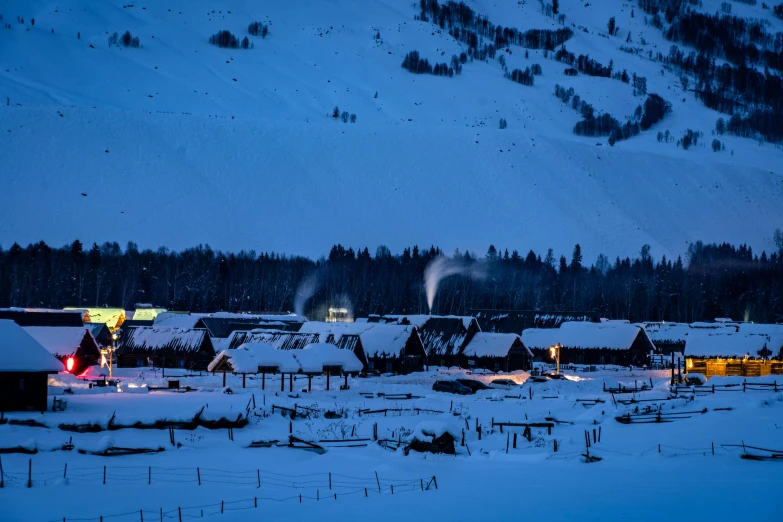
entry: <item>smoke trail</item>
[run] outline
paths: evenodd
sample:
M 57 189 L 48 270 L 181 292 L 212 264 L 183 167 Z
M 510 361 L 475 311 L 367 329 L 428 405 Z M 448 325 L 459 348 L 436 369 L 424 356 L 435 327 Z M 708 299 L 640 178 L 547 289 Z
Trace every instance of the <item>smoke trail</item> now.
M 467 275 L 474 279 L 481 279 L 485 277 L 485 272 L 483 264 L 476 262 L 469 263 L 461 260 L 446 257 L 441 255 L 435 258 L 425 267 L 424 274 L 424 279 L 429 310 L 431 314 L 436 293 L 441 280 L 452 275 L 462 274 Z
M 295 293 L 294 304 L 294 310 L 297 315 L 304 315 L 305 306 L 307 302 L 319 289 L 322 283 L 322 275 L 320 271 L 314 271 L 300 283 Z

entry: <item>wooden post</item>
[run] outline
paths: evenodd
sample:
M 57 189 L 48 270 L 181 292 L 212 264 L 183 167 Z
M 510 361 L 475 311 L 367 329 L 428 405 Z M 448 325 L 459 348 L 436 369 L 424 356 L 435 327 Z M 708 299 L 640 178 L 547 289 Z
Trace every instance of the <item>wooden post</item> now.
M 66 479 L 67 477 L 67 463 L 65 463 L 64 468 L 63 479 Z
M 262 372 L 262 391 L 266 390 L 265 389 L 265 372 Z
M 312 375 L 308 374 L 307 376 L 308 380 L 308 392 L 311 392 L 312 386 Z
M 223 373 L 222 380 L 222 385 L 225 389 L 226 385 L 226 374 L 227 372 L 225 370 L 221 373 Z
M 28 486 L 26 487 L 31 488 L 32 486 L 32 459 L 29 459 L 28 481 Z M 104 484 L 105 482 L 105 471 L 104 472 Z M 104 469 L 105 470 L 105 466 Z
M 598 442 L 602 441 L 601 440 L 601 426 L 599 426 L 598 431 Z
M 508 454 L 509 449 L 510 437 L 510 433 L 507 433 L 506 453 Z
M 316 492 L 317 493 L 316 496 L 316 500 L 319 501 L 320 499 L 320 494 L 318 488 Z
M 4 474 L 2 464 L 2 459 L 0 456 L 0 488 L 3 488 L 4 486 Z
M 348 375 L 346 372 L 344 375 L 344 388 L 347 389 L 348 389 Z
M 289 434 L 292 434 L 292 421 L 289 421 Z
M 593 428 L 593 443 L 596 443 L 597 441 L 597 433 L 595 428 Z
M 243 389 L 246 388 L 246 374 L 244 373 L 242 373 L 242 387 Z
M 558 450 L 558 444 L 556 439 L 553 440 L 554 444 L 554 452 L 557 452 Z
M 160 522 L 163 522 L 163 517 L 162 506 L 160 509 Z
M 140 522 L 144 522 L 143 511 L 144 510 L 140 510 Z
M 182 522 L 182 518 L 181 507 L 178 507 L 178 510 L 179 522 Z
M 257 508 L 257 497 L 254 497 L 254 508 Z
M 330 471 L 328 474 L 329 490 L 333 489 L 332 488 L 332 475 Z
M 200 469 L 198 466 L 197 468 L 197 474 L 198 484 L 200 487 L 201 483 L 200 473 Z
M 225 513 L 224 512 L 224 501 L 221 501 L 221 514 Z
M 394 494 L 393 489 L 393 483 L 391 486 L 391 492 L 392 496 Z
M 368 497 L 368 492 L 366 486 L 364 489 L 365 493 L 365 497 Z
M 327 370 L 326 375 L 326 390 L 329 391 L 330 389 L 330 372 L 331 371 Z
M 378 487 L 378 491 L 380 495 L 381 492 L 381 488 L 379 478 L 377 471 L 375 471 L 376 480 Z
M 289 374 L 289 392 L 293 392 L 293 374 Z
M 260 475 L 260 471 L 261 470 L 257 469 L 257 476 L 258 488 L 262 487 L 261 486 Z
M 465 447 L 465 433 L 464 428 L 462 431 L 461 446 Z
M 435 486 L 436 491 L 438 489 L 436 477 L 434 475 L 432 479 Z
M 715 453 L 714 446 L 714 442 L 712 442 L 712 454 L 714 457 Z
M 151 466 L 149 466 L 148 469 L 148 485 L 151 485 Z
M 660 455 L 661 451 L 661 446 L 662 445 L 658 444 L 658 452 Z
M 284 392 L 285 388 L 285 374 L 281 373 L 281 392 Z
M 517 447 L 517 433 L 515 432 L 513 436 L 513 448 L 516 449 Z

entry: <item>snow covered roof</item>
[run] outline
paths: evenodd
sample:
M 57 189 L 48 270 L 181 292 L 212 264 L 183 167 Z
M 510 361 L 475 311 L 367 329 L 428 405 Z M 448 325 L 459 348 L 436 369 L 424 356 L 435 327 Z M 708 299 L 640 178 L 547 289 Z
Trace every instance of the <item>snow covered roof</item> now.
M 125 310 L 121 308 L 111 308 L 95 307 L 91 308 L 79 307 L 65 307 L 64 311 L 79 311 L 85 314 L 85 321 L 92 323 L 104 323 L 111 329 L 117 328 L 125 318 Z
M 308 334 L 297 332 L 291 332 L 278 330 L 256 329 L 249 331 L 235 331 L 228 337 L 228 348 L 237 348 L 243 344 L 250 343 L 261 343 L 268 344 L 277 349 L 291 350 L 292 349 L 302 349 L 309 344 L 321 342 L 321 338 L 320 334 Z
M 164 352 L 168 353 L 197 352 L 203 349 L 214 351 L 206 330 L 171 327 L 152 326 L 131 328 L 118 349 L 118 354 L 132 354 L 158 352 Z
M 522 342 L 519 335 L 511 333 L 502 333 L 480 332 L 474 335 L 463 351 L 463 355 L 477 357 L 506 357 L 516 341 Z M 533 354 L 526 346 L 525 349 L 532 358 Z
M 470 333 L 481 330 L 473 317 L 467 316 L 401 315 L 388 315 L 379 319 L 379 323 L 409 324 L 417 327 L 419 335 L 428 355 L 449 355 L 459 353 L 462 349 Z
M 238 349 L 224 350 L 208 365 L 208 370 L 212 371 L 219 366 L 221 362 L 225 361 L 234 373 L 257 373 L 259 368 L 275 368 L 278 373 L 297 373 L 300 369 L 300 365 L 291 351 L 278 350 L 268 344 L 252 343 L 243 345 Z
M 425 326 L 428 321 L 432 319 L 458 319 L 462 322 L 464 329 L 469 329 L 471 322 L 475 320 L 472 316 L 456 316 L 452 315 L 444 316 L 440 316 L 421 314 L 414 314 L 410 315 L 400 314 L 394 314 L 390 315 L 386 315 L 381 318 L 381 321 L 390 322 L 395 322 L 398 324 L 410 324 L 416 326 L 420 329 Z
M 354 355 L 352 351 L 341 349 L 334 345 L 325 343 L 312 343 L 301 350 L 297 350 L 293 352 L 304 373 L 322 373 L 325 367 L 339 367 L 343 372 L 350 373 L 360 372 L 364 367 L 361 361 Z
M 24 327 L 29 326 L 83 326 L 83 314 L 78 311 L 70 311 L 51 309 L 19 308 L 0 308 L 0 319 L 9 319 Z
M 193 329 L 195 326 L 202 317 L 206 317 L 210 314 L 196 314 L 173 312 L 161 312 L 154 319 L 154 326 L 161 326 L 183 328 Z
M 97 350 L 97 343 L 93 336 L 90 328 L 83 326 L 81 327 L 24 327 L 24 330 L 46 349 L 50 354 L 60 357 L 67 357 L 75 355 L 79 348 L 85 340 L 85 337 L 92 341 L 93 352 Z M 99 354 L 95 353 L 93 355 L 97 356 Z
M 686 356 L 697 357 L 743 357 L 747 355 L 751 357 L 778 357 L 783 355 L 783 325 L 742 323 L 737 331 L 733 328 L 709 329 L 702 329 L 692 330 L 688 336 L 684 352 Z M 765 348 L 770 352 L 766 354 L 760 353 Z
M 140 307 L 128 313 L 126 318 L 136 320 L 154 320 L 159 314 L 168 311 L 164 308 L 146 307 Z
M 567 348 L 598 349 L 628 350 L 640 334 L 648 338 L 645 330 L 637 325 L 621 322 L 603 322 L 599 323 L 587 322 L 565 322 L 558 328 L 525 329 L 522 334 L 522 341 L 529 349 L 546 349 L 558 343 Z
M 301 333 L 319 334 L 323 343 L 331 333 L 333 339 L 328 341 L 339 346 L 344 335 L 359 335 L 366 357 L 374 357 L 386 355 L 399 356 L 402 352 L 411 336 L 418 335 L 416 327 L 412 325 L 406 325 L 362 322 L 342 323 L 331 323 L 311 321 L 303 324 L 299 331 Z
M 544 312 L 532 310 L 512 310 L 508 311 L 494 310 L 478 310 L 475 315 L 482 331 L 521 334 L 523 330 L 531 328 L 557 328 L 563 323 L 568 321 L 585 322 L 598 322 L 598 315 L 594 312 L 567 311 L 563 312 Z
M 11 320 L 0 320 L 0 372 L 39 372 L 56 373 L 64 370 L 63 364 L 49 352 L 37 341 L 21 327 Z

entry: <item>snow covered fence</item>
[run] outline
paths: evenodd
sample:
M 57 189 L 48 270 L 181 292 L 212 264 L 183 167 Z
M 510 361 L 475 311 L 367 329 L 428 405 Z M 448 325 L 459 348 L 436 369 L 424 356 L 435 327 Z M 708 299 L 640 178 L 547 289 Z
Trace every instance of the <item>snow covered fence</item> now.
M 49 522 L 102 522 L 111 520 L 113 522 L 135 522 L 172 520 L 180 522 L 184 519 L 218 515 L 231 511 L 257 509 L 262 502 L 289 502 L 301 504 L 305 502 L 342 499 L 347 496 L 354 498 L 366 498 L 372 495 L 392 495 L 417 491 L 423 492 L 438 488 L 436 476 L 394 482 L 382 481 L 376 471 L 374 479 L 365 479 L 337 474 L 328 473 L 328 489 L 315 489 L 315 494 L 298 493 L 281 496 L 262 496 L 191 506 L 182 506 L 164 511 L 162 507 L 157 510 L 142 509 L 121 513 L 88 517 L 63 517 Z M 307 482 L 314 482 L 313 475 L 303 475 Z M 295 476 L 272 474 L 281 477 L 293 477 Z

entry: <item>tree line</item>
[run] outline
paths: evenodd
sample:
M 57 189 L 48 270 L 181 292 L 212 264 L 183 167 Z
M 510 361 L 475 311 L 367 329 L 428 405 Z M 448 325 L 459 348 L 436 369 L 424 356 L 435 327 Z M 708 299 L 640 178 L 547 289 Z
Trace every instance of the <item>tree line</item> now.
M 379 247 L 372 255 L 367 248 L 355 249 L 335 244 L 328 256 L 317 260 L 249 250 L 227 253 L 202 245 L 177 252 L 164 248 L 140 250 L 132 241 L 123 248 L 114 241 L 86 248 L 79 240 L 62 247 L 52 247 L 43 242 L 0 250 L 0 307 L 119 306 L 132 309 L 137 302 L 148 302 L 174 310 L 208 311 L 292 311 L 300 284 L 307 278 L 315 280 L 315 291 L 304 312 L 314 319 L 322 319 L 326 306 L 349 306 L 356 316 L 392 313 L 429 313 L 422 281 L 425 266 L 435 257 L 445 254 L 438 248 L 409 247 L 394 256 L 387 247 Z M 570 257 L 558 256 L 550 248 L 543 257 L 532 250 L 526 253 L 491 246 L 483 256 L 457 250 L 449 255 L 484 277 L 452 276 L 442 281 L 436 296 L 433 314 L 467 314 L 474 309 L 597 310 L 603 317 L 632 320 L 698 321 L 723 317 L 760 322 L 783 321 L 783 232 L 776 231 L 777 251 L 759 254 L 744 245 L 693 243 L 683 257 L 654 259 L 649 245 L 643 246 L 637 256 L 611 259 L 600 253 L 590 265 L 584 264 L 581 247 L 576 244 Z

